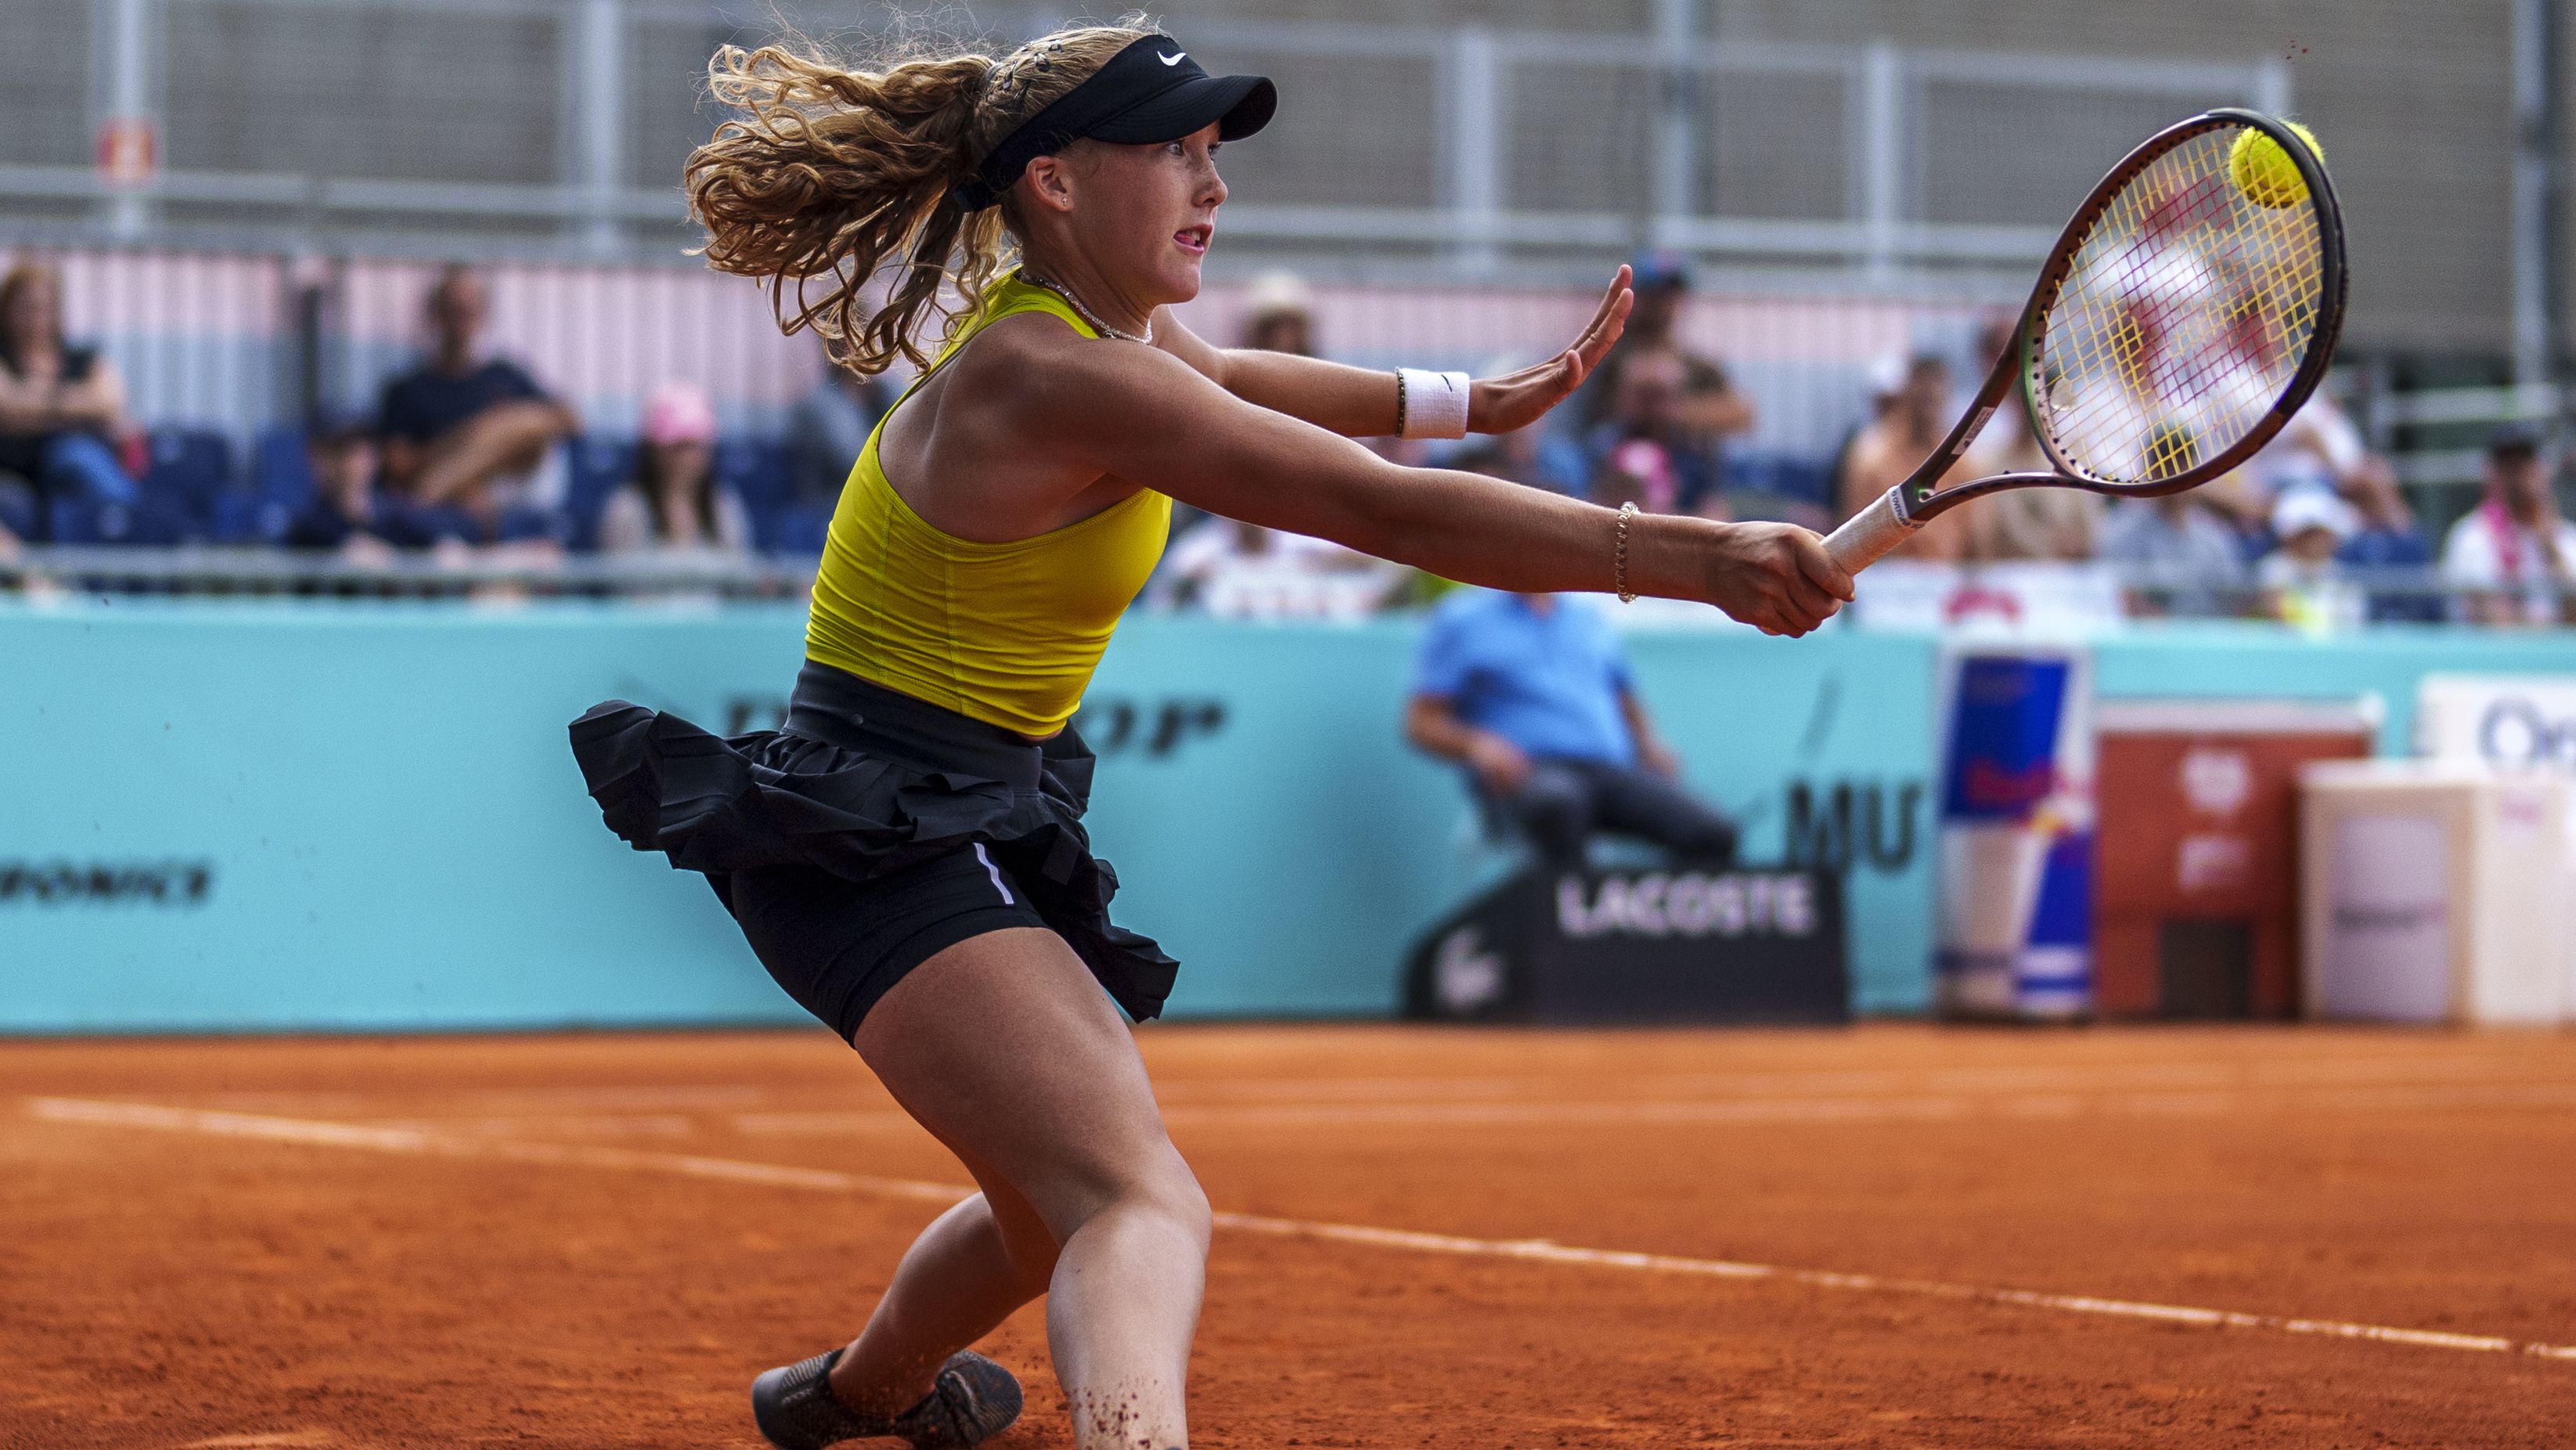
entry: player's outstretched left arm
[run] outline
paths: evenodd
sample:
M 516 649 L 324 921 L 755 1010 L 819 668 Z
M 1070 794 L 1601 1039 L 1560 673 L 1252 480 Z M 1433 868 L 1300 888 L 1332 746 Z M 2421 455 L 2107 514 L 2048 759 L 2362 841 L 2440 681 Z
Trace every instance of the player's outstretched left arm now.
M 1520 592 L 1629 592 L 1705 602 L 1770 633 L 1798 635 L 1813 629 L 1852 596 L 1850 575 L 1828 558 L 1815 534 L 1792 525 L 1640 514 L 1624 521 L 1610 509 L 1468 472 L 1399 466 L 1293 417 L 1237 400 L 1165 352 L 1142 348 L 1108 349 L 1032 330 L 1026 341 L 1049 354 L 1012 398 L 1009 417 L 992 425 L 1016 431 L 1029 453 L 1053 455 L 1077 479 L 1117 478 L 1228 517 L 1328 540 L 1458 581 Z
M 1171 318 L 1167 310 L 1155 320 L 1156 345 L 1240 399 L 1349 437 L 1384 437 L 1397 432 L 1395 383 L 1391 373 L 1287 354 L 1248 349 L 1221 349 L 1203 341 Z M 1634 303 L 1630 269 L 1621 266 L 1586 328 L 1565 351 L 1543 362 L 1495 378 L 1475 380 L 1471 388 L 1468 427 L 1475 433 L 1508 433 L 1534 422 L 1578 388 L 1618 339 Z

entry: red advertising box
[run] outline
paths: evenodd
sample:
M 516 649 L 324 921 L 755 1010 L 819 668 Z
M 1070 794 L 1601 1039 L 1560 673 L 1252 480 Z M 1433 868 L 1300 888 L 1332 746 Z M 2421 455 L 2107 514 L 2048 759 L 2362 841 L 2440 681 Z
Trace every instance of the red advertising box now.
M 2096 1011 L 2107 1018 L 2289 1018 L 2299 1010 L 2297 778 L 2308 761 L 2370 757 L 2380 715 L 2376 698 L 2357 701 L 2129 699 L 2098 704 L 2098 847 L 2096 879 Z

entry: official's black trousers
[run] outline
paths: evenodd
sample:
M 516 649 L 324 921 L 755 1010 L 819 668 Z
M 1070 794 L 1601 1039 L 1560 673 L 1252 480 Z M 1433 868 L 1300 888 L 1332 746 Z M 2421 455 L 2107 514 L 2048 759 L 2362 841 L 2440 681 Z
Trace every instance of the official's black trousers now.
M 1580 866 L 1586 840 L 1597 831 L 1639 838 L 1670 851 L 1675 857 L 1703 863 L 1732 864 L 1738 835 L 1733 823 L 1668 778 L 1650 771 L 1595 761 L 1540 758 L 1519 790 L 1505 797 L 1487 799 L 1517 824 L 1551 867 Z

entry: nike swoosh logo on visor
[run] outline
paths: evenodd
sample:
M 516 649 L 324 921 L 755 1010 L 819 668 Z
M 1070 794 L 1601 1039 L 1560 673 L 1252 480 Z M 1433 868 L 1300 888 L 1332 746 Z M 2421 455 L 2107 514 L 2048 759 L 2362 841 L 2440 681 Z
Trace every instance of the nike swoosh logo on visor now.
M 1187 55 L 1187 51 L 1170 55 L 1162 55 L 1158 53 L 1158 58 L 1162 64 L 1168 67 L 1176 64 Z

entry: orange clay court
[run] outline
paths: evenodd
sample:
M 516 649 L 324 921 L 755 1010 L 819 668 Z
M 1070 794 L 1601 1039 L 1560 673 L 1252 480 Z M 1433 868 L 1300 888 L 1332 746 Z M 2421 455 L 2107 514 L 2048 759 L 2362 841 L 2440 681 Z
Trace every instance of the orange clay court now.
M 1207 1447 L 1853 1445 L 2527 1446 L 2576 1442 L 2576 1037 L 2323 1029 L 2097 1030 L 2061 1035 L 1876 1024 L 1849 1031 L 1592 1033 L 1333 1027 L 1153 1027 L 1141 1035 L 1172 1125 L 1221 1215 L 1194 1377 L 1194 1438 Z M 0 1363 L 0 1445 L 37 1447 L 756 1446 L 742 1388 L 759 1369 L 850 1332 L 961 1172 L 825 1033 L 784 1033 L 0 1044 Z M 1063 1446 L 1067 1435 L 1033 1307 L 987 1347 L 1028 1382 L 1032 1411 L 997 1446 Z

